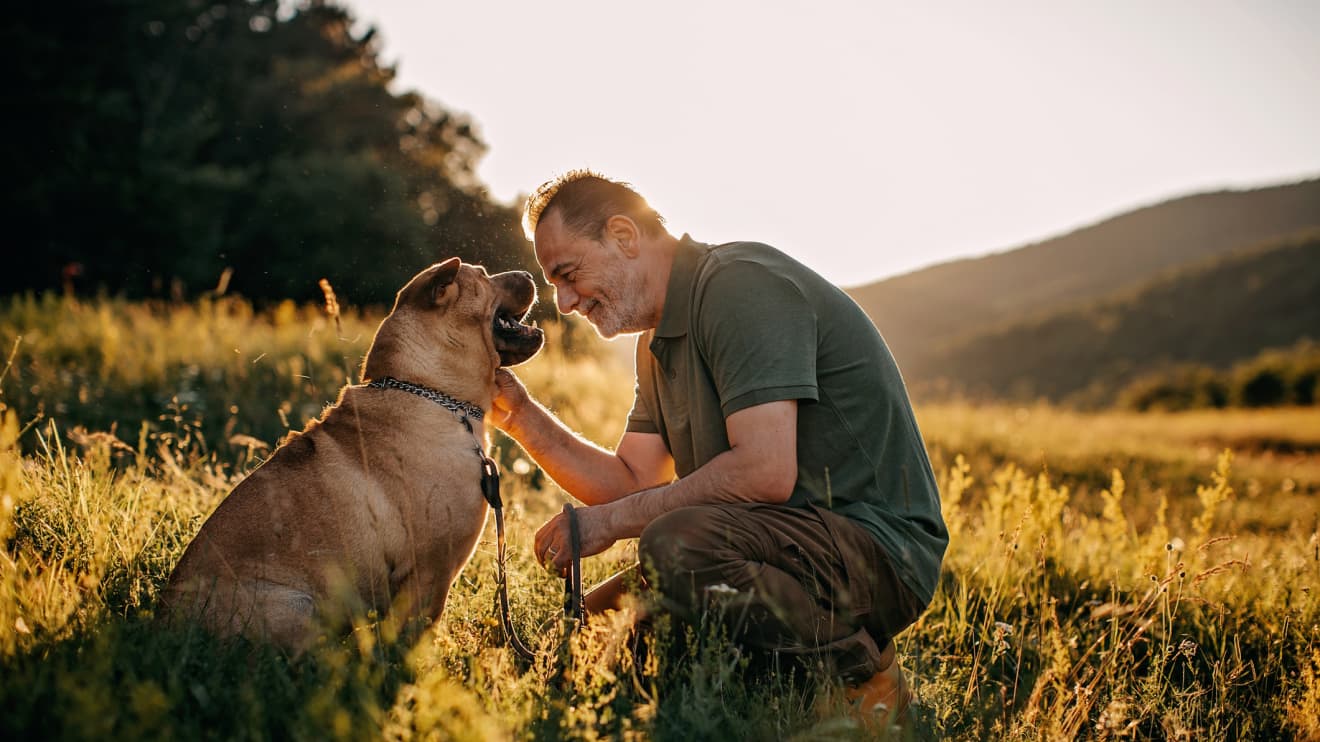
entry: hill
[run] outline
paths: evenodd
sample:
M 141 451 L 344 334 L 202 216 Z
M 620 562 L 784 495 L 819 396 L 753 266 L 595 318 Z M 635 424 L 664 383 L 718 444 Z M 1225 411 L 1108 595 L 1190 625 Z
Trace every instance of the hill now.
M 1320 226 L 1320 179 L 1253 190 L 1205 193 L 1179 198 L 1116 216 L 1056 238 L 980 258 L 955 261 L 852 289 L 848 291 L 877 323 L 909 379 L 926 379 L 949 376 L 947 363 L 963 345 L 991 332 L 1002 331 L 1026 320 L 1104 300 L 1118 292 L 1130 291 L 1163 273 Z M 957 366 L 954 378 L 961 378 L 966 369 Z
M 928 356 L 933 367 L 957 370 L 948 375 L 959 388 L 975 395 L 1044 398 L 1087 403 L 1108 403 L 1119 388 L 1141 373 L 1190 362 L 1221 368 L 1266 349 L 1289 345 L 1301 338 L 1320 338 L 1320 233 L 1318 229 L 1173 271 L 1134 289 L 1082 306 L 1053 312 L 978 335 Z

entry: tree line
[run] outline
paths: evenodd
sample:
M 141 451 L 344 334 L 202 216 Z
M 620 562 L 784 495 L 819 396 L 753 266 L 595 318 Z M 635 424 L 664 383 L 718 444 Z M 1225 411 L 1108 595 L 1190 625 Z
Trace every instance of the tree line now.
M 8 108 L 19 129 L 1 145 L 13 170 L 5 188 L 6 269 L 0 272 L 0 294 L 60 288 L 81 293 L 102 291 L 129 297 L 186 297 L 221 288 L 259 299 L 319 297 L 318 278 L 328 278 L 343 299 L 353 303 L 387 304 L 404 280 L 425 265 L 453 254 L 500 270 L 534 265 L 514 208 L 492 201 L 474 174 L 486 146 L 471 120 L 413 92 L 392 92 L 393 69 L 382 62 L 375 30 L 359 30 L 348 8 L 320 0 L 295 6 L 271 0 L 96 0 L 82 3 L 22 3 L 8 10 L 2 33 L 14 59 Z
M 1142 411 L 1151 410 L 1174 411 L 1199 408 L 1305 406 L 1320 404 L 1320 345 L 1304 339 L 1291 347 L 1266 350 L 1253 357 L 1222 369 L 1196 364 L 1187 364 L 1149 374 L 1134 381 L 1117 395 L 1121 406 Z

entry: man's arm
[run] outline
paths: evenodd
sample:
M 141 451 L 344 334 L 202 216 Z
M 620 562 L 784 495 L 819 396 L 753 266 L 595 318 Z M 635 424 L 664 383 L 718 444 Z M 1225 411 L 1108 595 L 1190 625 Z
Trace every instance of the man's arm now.
M 740 502 L 783 503 L 791 497 L 797 477 L 796 440 L 797 400 L 784 400 L 757 405 L 734 413 L 725 420 L 731 449 L 718 455 L 688 476 L 673 482 L 578 511 L 583 557 L 599 553 L 619 539 L 637 537 L 651 521 L 672 510 L 693 505 Z M 546 524 L 536 535 L 535 550 L 540 561 L 559 573 L 566 569 L 570 560 L 566 522 L 562 513 Z
M 560 420 L 529 396 L 522 385 L 511 372 L 501 369 L 497 374 L 499 393 L 495 400 L 492 421 L 517 441 L 556 483 L 574 497 L 589 505 L 608 503 L 631 493 L 671 481 L 674 476 L 674 463 L 660 435 L 630 432 L 623 435 L 616 450 L 612 452 L 595 445 L 568 429 Z

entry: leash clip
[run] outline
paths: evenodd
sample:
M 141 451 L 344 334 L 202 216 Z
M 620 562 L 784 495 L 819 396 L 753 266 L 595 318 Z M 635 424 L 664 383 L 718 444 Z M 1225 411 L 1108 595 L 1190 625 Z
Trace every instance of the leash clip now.
M 482 454 L 482 472 L 481 487 L 483 495 L 492 508 L 498 510 L 502 508 L 502 500 L 500 492 L 500 484 L 498 467 L 491 458 Z

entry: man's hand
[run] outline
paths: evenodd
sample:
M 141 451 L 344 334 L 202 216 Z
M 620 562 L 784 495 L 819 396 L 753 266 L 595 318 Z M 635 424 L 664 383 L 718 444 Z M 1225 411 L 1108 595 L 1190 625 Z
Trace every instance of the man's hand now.
M 538 562 L 561 577 L 566 575 L 572 560 L 570 530 L 567 513 L 560 512 L 538 530 L 534 540 L 534 549 Z M 604 506 L 584 506 L 575 509 L 578 522 L 581 548 L 580 557 L 586 557 L 598 554 L 609 548 L 618 539 L 609 533 L 608 520 Z
M 511 372 L 504 368 L 499 368 L 496 372 L 497 393 L 493 400 L 492 408 L 490 416 L 491 422 L 500 429 L 507 431 L 511 425 L 513 420 L 529 402 L 530 397 L 523 383 Z

